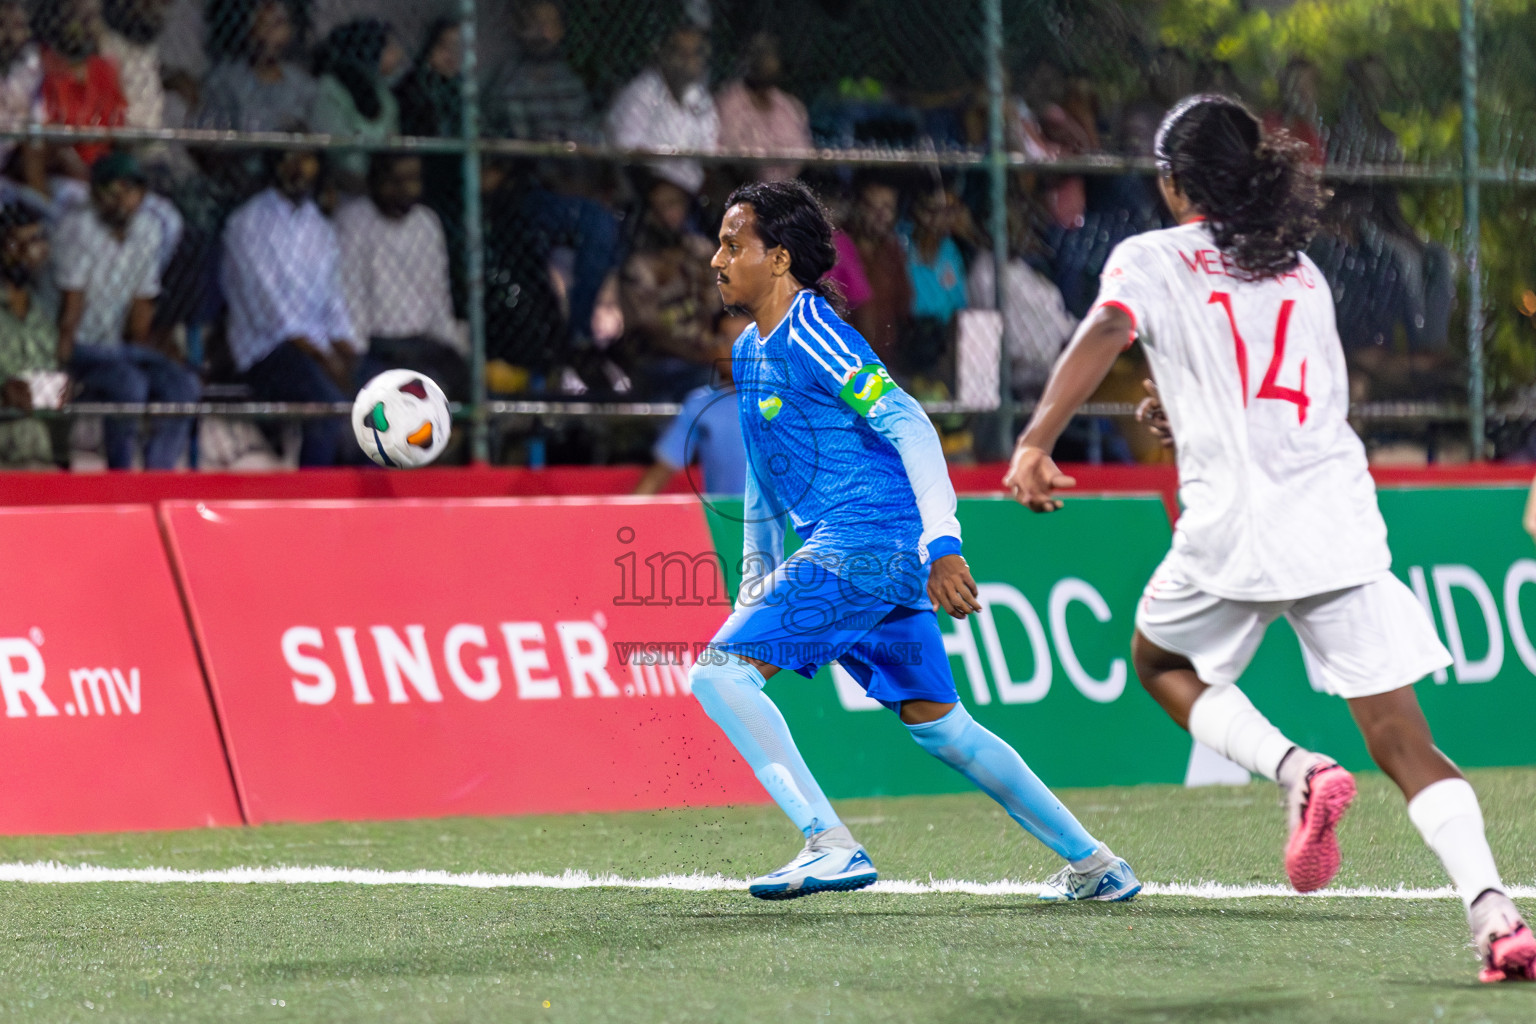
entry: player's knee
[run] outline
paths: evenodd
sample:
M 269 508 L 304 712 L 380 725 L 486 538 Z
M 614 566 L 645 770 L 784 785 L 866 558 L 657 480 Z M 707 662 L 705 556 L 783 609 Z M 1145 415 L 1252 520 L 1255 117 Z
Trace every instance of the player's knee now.
M 1150 690 L 1160 675 L 1167 671 L 1181 666 L 1174 663 L 1175 657 L 1150 641 L 1138 629 L 1132 636 L 1132 664 L 1138 679 L 1143 687 Z M 1179 657 L 1177 661 L 1185 661 Z
M 727 655 L 722 658 L 710 657 L 699 660 L 690 669 L 688 674 L 690 690 L 707 714 L 713 719 L 728 705 L 730 691 L 740 687 L 749 686 L 760 690 L 763 684 L 762 675 L 749 664 L 737 657 Z
M 721 701 L 720 685 L 722 681 L 718 672 L 712 670 L 716 667 L 696 663 L 689 671 L 688 676 L 690 691 L 707 713 L 711 713 L 711 707 Z
M 974 722 L 963 705 L 956 704 L 945 714 L 939 718 L 917 723 L 905 723 L 914 741 L 928 753 L 948 762 L 954 762 L 957 756 L 956 752 L 963 746 L 963 738 Z
M 922 700 L 908 700 L 901 703 L 899 717 L 904 724 L 909 726 L 926 724 L 946 717 L 959 704 L 952 702 L 938 702 Z

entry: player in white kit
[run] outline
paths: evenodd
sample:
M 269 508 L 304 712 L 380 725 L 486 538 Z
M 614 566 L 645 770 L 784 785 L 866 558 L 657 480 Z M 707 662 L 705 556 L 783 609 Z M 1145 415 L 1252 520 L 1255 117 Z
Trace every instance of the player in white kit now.
M 1486 981 L 1536 980 L 1536 940 L 1503 888 L 1489 848 L 1476 795 L 1455 766 L 1436 749 L 1411 684 L 1451 661 L 1420 603 L 1389 570 L 1391 558 L 1363 446 L 1347 423 L 1348 383 L 1329 285 L 1302 250 L 1315 226 L 1323 195 L 1290 140 L 1266 137 L 1254 115 L 1232 98 L 1204 94 L 1186 99 L 1166 116 L 1155 141 L 1160 189 L 1179 226 L 1130 238 L 1115 248 L 1104 270 L 1099 298 L 1055 367 L 1038 409 L 1018 442 L 1005 483 L 1019 502 L 1040 513 L 1061 508 L 1056 492 L 1073 485 L 1049 457 L 1060 433 L 1133 339 L 1143 344 L 1176 445 L 1182 508 L 1171 550 L 1146 588 L 1136 619 L 1132 656 L 1143 686 L 1194 739 L 1284 788 L 1291 826 L 1284 859 L 1292 884 L 1300 891 L 1318 890 L 1335 876 L 1340 860 L 1335 827 L 1356 793 L 1352 776 L 1331 759 L 1293 744 L 1260 713 L 1236 685 L 1271 622 L 1283 615 L 1297 632 L 1313 679 L 1347 701 L 1373 759 L 1403 791 L 1413 823 L 1444 865 L 1464 900 Z

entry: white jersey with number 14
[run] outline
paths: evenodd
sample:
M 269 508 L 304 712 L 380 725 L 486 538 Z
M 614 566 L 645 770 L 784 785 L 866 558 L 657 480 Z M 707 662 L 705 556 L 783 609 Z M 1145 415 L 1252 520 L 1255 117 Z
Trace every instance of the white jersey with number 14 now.
M 1304 254 L 1293 272 L 1255 281 L 1219 250 L 1207 226 L 1197 222 L 1133 237 L 1116 246 L 1104 270 L 1098 303 L 1127 311 L 1147 355 L 1176 443 L 1182 509 L 1169 559 L 1184 578 L 1214 596 L 1246 601 L 1291 600 L 1364 584 L 1390 569 L 1391 558 L 1363 445 L 1347 422 L 1348 380 L 1329 284 Z

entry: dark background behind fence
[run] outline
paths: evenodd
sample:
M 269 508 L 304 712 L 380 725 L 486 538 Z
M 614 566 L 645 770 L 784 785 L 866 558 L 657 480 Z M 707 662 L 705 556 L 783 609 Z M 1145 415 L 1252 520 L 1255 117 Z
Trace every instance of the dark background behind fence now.
M 1536 285 L 1529 213 L 1536 4 L 1484 4 L 1471 32 L 1457 0 L 1143 0 L 1125 3 L 1055 0 L 593 0 L 556 3 L 371 0 L 15 0 L 0 3 L 0 129 L 7 135 L 3 191 L 10 317 L 0 315 L 0 367 L 10 419 L 0 426 L 0 461 L 15 466 L 324 464 L 357 459 L 337 412 L 372 371 L 404 364 L 434 376 L 460 405 L 465 444 L 448 457 L 525 463 L 647 461 L 658 428 L 696 388 L 719 384 L 717 364 L 740 323 L 719 310 L 708 259 L 726 193 L 752 177 L 801 174 L 829 200 L 865 296 L 853 319 L 932 413 L 953 459 L 996 457 L 1097 288 L 1097 272 L 1118 240 L 1165 223 L 1145 159 L 1159 117 L 1193 90 L 1229 91 L 1309 146 L 1335 193 L 1311 252 L 1335 290 L 1361 429 L 1378 461 L 1528 456 Z M 1164 458 L 1125 418 L 1143 372 L 1133 351 L 1097 397 L 1099 414 L 1080 417 L 1064 455 L 1100 461 Z M 70 403 L 48 410 L 46 374 L 68 372 Z M 633 153 L 667 146 L 695 152 L 667 160 Z M 1001 329 L 983 316 L 1002 299 Z

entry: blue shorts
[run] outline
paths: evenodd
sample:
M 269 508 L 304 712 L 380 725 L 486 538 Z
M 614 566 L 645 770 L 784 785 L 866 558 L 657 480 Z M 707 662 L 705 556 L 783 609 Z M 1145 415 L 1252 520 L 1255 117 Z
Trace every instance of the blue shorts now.
M 886 602 L 853 586 L 814 561 L 791 559 L 779 567 L 759 591 L 740 604 L 712 639 L 709 647 L 812 677 L 821 665 L 836 661 L 876 700 L 895 711 L 908 699 L 957 704 L 958 696 L 935 613 L 930 609 L 915 609 Z

